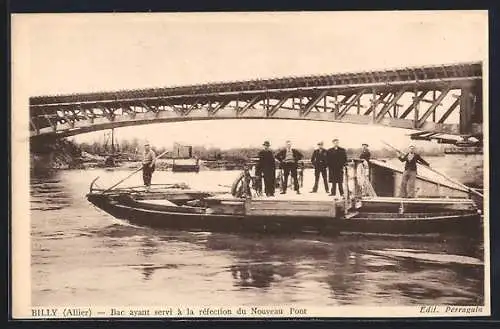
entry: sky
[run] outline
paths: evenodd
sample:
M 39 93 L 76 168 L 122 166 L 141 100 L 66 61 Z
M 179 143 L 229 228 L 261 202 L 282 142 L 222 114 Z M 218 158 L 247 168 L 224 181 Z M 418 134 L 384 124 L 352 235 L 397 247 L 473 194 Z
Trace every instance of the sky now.
M 26 56 L 13 56 L 13 61 L 24 69 L 23 81 L 29 96 L 146 88 L 223 81 L 370 70 L 486 60 L 488 39 L 487 30 L 487 15 L 486 11 L 395 12 L 267 13 L 101 14 L 33 14 L 15 15 L 12 20 L 13 49 L 21 49 Z M 378 148 L 384 139 L 402 147 L 409 143 L 408 130 L 362 125 L 301 121 L 263 120 L 226 120 L 159 124 L 121 128 L 115 131 L 117 138 L 122 139 L 135 137 L 147 140 L 155 146 L 170 146 L 175 142 L 222 147 L 257 146 L 267 139 L 274 145 L 282 145 L 288 138 L 300 147 L 311 147 L 319 140 L 329 141 L 336 136 L 346 147 L 356 147 L 365 141 Z M 104 131 L 76 136 L 76 141 L 90 141 L 102 138 Z

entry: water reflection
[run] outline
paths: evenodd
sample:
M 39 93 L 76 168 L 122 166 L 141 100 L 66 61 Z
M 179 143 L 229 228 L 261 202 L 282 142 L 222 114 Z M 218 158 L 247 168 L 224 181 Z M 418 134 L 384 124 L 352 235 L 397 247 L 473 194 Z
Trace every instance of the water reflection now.
M 274 269 L 272 264 L 242 264 L 238 265 L 231 265 L 231 272 L 232 276 L 235 281 L 235 286 L 240 287 L 247 287 L 266 288 L 270 287 L 271 282 L 273 281 Z
M 440 254 L 447 258 L 446 252 L 451 254 L 464 252 L 460 240 L 444 243 L 440 241 L 403 241 L 365 240 L 361 242 L 353 242 L 344 238 L 329 241 L 305 240 L 276 240 L 258 239 L 242 241 L 229 239 L 214 235 L 207 244 L 209 248 L 215 246 L 220 250 L 223 245 L 232 252 L 239 263 L 230 266 L 234 287 L 244 287 L 269 288 L 278 276 L 282 279 L 315 280 L 326 284 L 331 294 L 331 299 L 346 305 L 353 304 L 360 300 L 382 299 L 386 302 L 385 296 L 393 295 L 407 303 L 422 303 L 423 299 L 435 304 L 437 299 L 447 304 L 447 300 L 454 303 L 483 303 L 482 282 L 481 278 L 482 266 L 466 264 L 430 263 L 417 259 L 394 259 L 371 254 L 370 250 L 388 250 L 396 247 L 403 250 L 424 250 L 429 253 Z M 287 274 L 277 275 L 280 264 L 287 268 Z M 454 282 L 454 288 L 447 286 L 450 282 Z
M 150 280 L 155 270 L 155 268 L 151 267 L 143 267 L 142 271 L 144 280 L 148 281 L 149 280 Z
M 30 181 L 31 210 L 49 211 L 58 210 L 71 206 L 72 202 L 71 194 L 63 183 L 57 172 L 45 172 L 45 173 L 31 176 Z
M 464 248 L 461 239 L 446 242 L 439 239 L 394 240 L 364 239 L 355 240 L 351 237 L 312 239 L 301 237 L 278 238 L 241 236 L 222 234 L 207 234 L 177 233 L 162 231 L 158 239 L 167 244 L 173 241 L 189 243 L 210 250 L 228 252 L 234 262 L 227 267 L 233 286 L 238 289 L 256 288 L 265 291 L 278 284 L 300 285 L 312 280 L 325 285 L 330 292 L 330 298 L 341 304 L 351 305 L 368 299 L 376 303 L 387 302 L 387 296 L 406 304 L 429 302 L 434 303 L 439 300 L 443 303 L 482 303 L 482 267 L 469 264 L 427 263 L 419 259 L 397 259 L 375 254 L 371 250 L 403 250 L 424 251 L 445 257 L 449 254 L 463 254 L 464 250 L 472 254 L 476 254 L 472 247 Z M 142 248 L 144 255 L 149 255 L 153 250 L 157 251 L 160 245 L 150 240 L 145 240 Z M 143 269 L 145 279 L 149 279 L 157 268 L 148 266 Z M 448 286 L 450 282 L 454 282 L 453 287 Z
M 149 281 L 153 279 L 153 275 L 156 271 L 160 270 L 177 269 L 179 265 L 173 264 L 165 264 L 161 265 L 149 264 L 140 264 L 140 265 L 136 267 L 139 269 L 142 274 L 142 279 L 145 281 Z
M 158 253 L 158 243 L 151 238 L 146 236 L 147 237 L 143 237 L 139 248 L 138 249 L 138 253 L 147 261 L 151 261 L 152 256 Z M 151 264 L 144 264 L 141 268 L 143 276 L 143 279 L 147 281 L 151 279 L 154 273 L 159 267 Z
M 325 280 L 331 290 L 332 298 L 347 304 L 350 302 L 352 297 L 357 295 L 356 293 L 361 285 L 363 280 L 362 275 L 362 255 L 348 248 L 340 248 L 334 251 L 331 259 L 327 266 L 327 275 Z

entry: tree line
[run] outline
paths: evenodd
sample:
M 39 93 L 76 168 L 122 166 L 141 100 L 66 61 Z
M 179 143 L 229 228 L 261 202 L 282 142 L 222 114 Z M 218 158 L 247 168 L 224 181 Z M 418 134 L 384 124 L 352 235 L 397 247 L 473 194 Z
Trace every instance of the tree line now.
M 193 156 L 202 160 L 207 160 L 244 161 L 256 157 L 261 148 L 254 147 L 236 148 L 225 149 L 214 147 L 209 148 L 199 145 L 192 145 L 192 152 Z M 135 138 L 130 140 L 121 140 L 116 143 L 114 149 L 116 154 L 124 154 L 130 157 L 141 157 L 145 140 Z M 91 143 L 75 143 L 75 148 L 94 155 L 99 155 L 106 156 L 111 154 L 112 148 L 106 141 L 95 141 Z M 373 158 L 388 158 L 397 156 L 393 150 L 386 148 L 370 150 Z M 443 155 L 443 150 L 440 145 L 420 151 L 420 154 L 429 156 L 436 155 Z M 346 148 L 348 157 L 357 157 L 361 152 L 361 148 Z M 312 147 L 307 149 L 299 149 L 303 154 L 305 159 L 310 159 L 314 150 Z M 153 144 L 153 150 L 158 154 L 168 151 L 173 151 L 169 148 L 163 147 L 155 147 Z M 169 158 L 169 152 L 164 157 Z
M 232 148 L 228 149 L 212 148 L 206 148 L 202 146 L 193 146 L 193 154 L 204 160 L 245 160 L 251 158 L 256 157 L 261 148 Z M 389 158 L 397 156 L 394 150 L 387 148 L 370 150 L 372 158 Z M 443 154 L 443 150 L 440 146 L 418 152 L 424 156 L 437 156 Z M 357 157 L 361 154 L 362 148 L 346 148 L 346 151 L 349 158 Z M 304 159 L 310 159 L 314 151 L 313 147 L 306 149 L 297 148 L 304 155 Z

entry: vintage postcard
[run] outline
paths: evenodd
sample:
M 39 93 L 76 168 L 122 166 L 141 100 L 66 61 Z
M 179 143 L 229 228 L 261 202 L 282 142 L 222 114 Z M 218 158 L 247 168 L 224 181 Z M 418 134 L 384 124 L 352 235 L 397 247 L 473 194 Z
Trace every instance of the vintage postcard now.
M 12 14 L 12 292 L 12 315 L 17 319 L 110 318 L 176 318 L 469 317 L 490 315 L 488 119 L 488 11 L 366 12 L 31 14 Z

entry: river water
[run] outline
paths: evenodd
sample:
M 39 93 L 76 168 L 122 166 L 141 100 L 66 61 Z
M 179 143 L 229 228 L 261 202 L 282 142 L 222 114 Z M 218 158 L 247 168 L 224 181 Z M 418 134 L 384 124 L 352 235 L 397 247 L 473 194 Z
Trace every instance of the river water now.
M 218 304 L 238 306 L 292 304 L 325 306 L 344 305 L 376 305 L 393 306 L 431 304 L 482 305 L 484 300 L 483 244 L 464 238 L 402 238 L 343 236 L 334 238 L 311 236 L 271 237 L 192 232 L 179 232 L 138 227 L 117 220 L 92 206 L 85 198 L 91 179 L 100 175 L 99 186 L 110 186 L 131 171 L 93 169 L 60 171 L 44 177 L 31 177 L 32 306 L 57 305 L 84 305 L 105 306 Z M 154 183 L 184 181 L 194 188 L 226 190 L 239 171 L 203 171 L 197 174 L 162 172 L 154 172 Z M 140 185 L 140 174 L 132 178 L 123 185 Z M 306 171 L 305 182 L 312 176 Z

